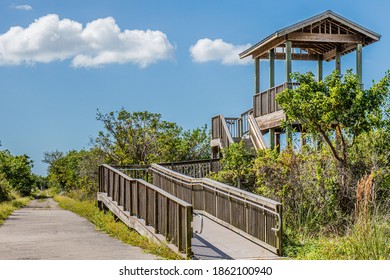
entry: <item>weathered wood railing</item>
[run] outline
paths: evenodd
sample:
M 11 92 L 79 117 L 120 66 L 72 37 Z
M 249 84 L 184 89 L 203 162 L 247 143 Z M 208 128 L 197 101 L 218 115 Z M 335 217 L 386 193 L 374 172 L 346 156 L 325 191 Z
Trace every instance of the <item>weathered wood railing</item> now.
M 193 209 L 192 205 L 165 191 L 161 188 L 155 186 L 142 179 L 135 179 L 114 168 L 107 165 L 101 165 L 99 168 L 99 192 L 104 193 L 119 205 L 123 207 L 123 211 L 128 211 L 129 215 L 144 220 L 146 225 L 151 226 L 155 229 L 155 233 L 159 233 L 165 236 L 166 240 L 176 246 L 180 252 L 184 253 L 189 257 L 192 253 L 191 248 L 192 228 L 191 224 L 192 220 Z M 140 166 L 135 166 L 135 171 L 141 170 Z M 142 177 L 147 173 L 141 172 Z
M 216 173 L 221 170 L 221 166 L 220 159 L 217 158 L 213 159 L 197 160 L 163 163 L 158 164 L 163 166 L 179 173 L 184 174 L 188 176 L 196 178 L 200 178 L 205 177 L 212 172 Z
M 250 115 L 248 119 L 250 129 L 249 130 L 249 135 L 252 142 L 253 143 L 256 150 L 265 149 L 267 148 L 267 145 L 259 128 L 253 115 Z
M 226 118 L 222 115 L 219 115 L 212 118 L 212 139 L 220 139 L 222 147 L 226 147 L 235 142 L 240 141 L 243 136 L 249 133 L 249 126 L 248 119 L 250 114 L 254 111 L 250 109 L 245 112 L 241 114 L 239 118 L 231 118 L 233 117 Z
M 150 165 L 144 164 L 146 165 L 139 164 L 135 164 L 137 165 L 117 165 L 119 166 L 114 165 L 110 166 L 113 168 L 121 171 L 127 175 L 131 178 L 143 179 L 144 180 L 149 183 L 152 183 L 152 179 L 149 171 Z
M 255 118 L 259 116 L 261 116 L 275 112 L 281 110 L 279 106 L 276 101 L 276 95 L 281 92 L 288 88 L 294 88 L 300 85 L 298 84 L 300 83 L 283 83 L 285 84 L 278 85 L 260 93 L 254 95 L 253 100 L 253 114 Z
M 223 115 L 219 115 L 212 118 L 212 139 L 219 139 L 221 147 L 227 147 L 233 143 L 234 143 L 234 141 L 228 127 L 225 119 Z
M 161 188 L 175 196 L 193 205 L 194 210 L 199 211 L 214 220 L 274 252 L 280 255 L 282 247 L 282 240 L 281 236 L 282 230 L 282 206 L 279 202 L 250 193 L 206 178 L 193 178 L 179 173 L 159 165 L 152 164 L 150 170 L 153 177 L 153 184 Z

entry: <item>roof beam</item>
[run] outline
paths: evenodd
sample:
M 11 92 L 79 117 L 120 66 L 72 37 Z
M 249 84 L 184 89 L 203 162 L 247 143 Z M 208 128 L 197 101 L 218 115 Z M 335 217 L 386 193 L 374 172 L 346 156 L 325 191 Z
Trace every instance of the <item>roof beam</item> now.
M 292 60 L 301 60 L 312 61 L 316 61 L 319 59 L 320 55 L 318 54 L 306 54 L 292 53 Z M 274 57 L 277 60 L 285 60 L 287 54 L 279 52 L 275 52 Z M 257 58 L 264 59 L 268 59 L 268 53 L 265 53 L 260 56 Z
M 285 37 L 284 36 L 282 37 L 276 38 L 262 45 L 258 48 L 250 53 L 246 54 L 246 56 L 251 54 L 252 56 L 252 58 L 256 58 L 269 51 L 270 50 L 275 48 L 286 41 Z M 241 58 L 243 58 L 242 56 Z
M 323 55 L 323 59 L 328 62 L 334 59 L 335 59 L 336 55 L 336 48 L 328 52 Z M 349 45 L 347 46 L 341 46 L 340 51 L 341 54 L 343 54 L 350 51 L 355 49 L 356 47 L 356 45 Z
M 323 34 L 311 33 L 293 33 L 286 35 L 288 36 L 288 40 L 294 41 L 305 42 L 316 42 L 337 43 L 352 43 L 356 44 L 359 43 L 363 43 L 363 39 L 358 36 L 349 34 L 327 34 L 321 33 Z

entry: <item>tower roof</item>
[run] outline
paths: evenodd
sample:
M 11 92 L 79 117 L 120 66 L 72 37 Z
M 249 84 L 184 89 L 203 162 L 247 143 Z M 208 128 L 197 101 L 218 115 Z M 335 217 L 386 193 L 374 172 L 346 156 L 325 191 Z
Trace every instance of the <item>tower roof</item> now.
M 365 46 L 380 40 L 380 35 L 329 10 L 322 13 L 277 31 L 259 42 L 243 52 L 239 55 L 241 59 L 249 56 L 253 58 L 268 58 L 267 52 L 272 49 L 276 49 L 275 54 L 275 59 L 284 59 L 285 55 L 284 50 L 286 40 L 292 41 L 292 48 L 296 50 L 293 54 L 293 59 L 300 60 L 316 60 L 320 58 L 329 61 L 335 58 L 337 49 L 339 47 L 340 55 L 344 55 L 355 50 L 358 43 Z

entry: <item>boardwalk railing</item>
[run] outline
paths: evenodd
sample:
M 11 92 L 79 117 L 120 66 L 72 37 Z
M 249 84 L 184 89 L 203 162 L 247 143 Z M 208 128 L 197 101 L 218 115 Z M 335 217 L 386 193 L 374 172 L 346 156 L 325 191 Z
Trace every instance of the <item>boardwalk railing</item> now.
M 261 245 L 273 252 L 277 254 L 281 254 L 282 244 L 282 206 L 279 202 L 244 191 L 206 178 L 193 178 L 179 173 L 162 166 L 155 164 L 151 164 L 150 171 L 153 177 L 153 184 L 171 194 L 192 205 L 193 209 L 203 214 L 236 232 Z
M 239 142 L 241 138 L 249 133 L 249 124 L 248 119 L 254 110 L 250 109 L 245 112 L 241 114 L 239 118 L 231 118 L 233 117 L 226 118 L 222 115 L 219 115 L 212 118 L 212 139 L 220 139 L 222 147 L 226 147 L 235 142 Z
M 267 147 L 267 145 L 259 128 L 253 115 L 250 115 L 248 119 L 249 125 L 249 135 L 252 142 L 253 143 L 256 150 L 266 149 Z
M 212 139 L 218 139 L 220 142 L 220 146 L 223 147 L 227 147 L 233 143 L 234 143 L 234 141 L 230 132 L 226 121 L 223 115 L 219 115 L 212 118 Z
M 192 254 L 191 248 L 192 228 L 191 224 L 192 220 L 193 209 L 192 205 L 157 187 L 149 183 L 142 179 L 134 179 L 122 172 L 114 168 L 107 165 L 101 165 L 99 168 L 99 191 L 106 194 L 119 205 L 123 207 L 123 211 L 128 211 L 131 216 L 144 220 L 147 226 L 151 226 L 155 229 L 155 233 L 159 233 L 165 236 L 166 240 L 176 246 L 180 252 L 182 252 L 188 256 Z
M 276 95 L 281 92 L 288 88 L 294 88 L 300 85 L 298 84 L 300 83 L 283 83 L 285 84 L 278 85 L 260 93 L 254 95 L 253 100 L 253 114 L 255 118 L 261 116 L 275 112 L 281 110 L 279 106 L 276 101 Z
M 191 177 L 197 178 L 201 178 L 205 177 L 212 172 L 216 173 L 221 170 L 221 166 L 220 159 L 217 158 L 213 159 L 197 160 L 163 163 L 158 164 L 170 169 L 179 173 L 184 174 Z

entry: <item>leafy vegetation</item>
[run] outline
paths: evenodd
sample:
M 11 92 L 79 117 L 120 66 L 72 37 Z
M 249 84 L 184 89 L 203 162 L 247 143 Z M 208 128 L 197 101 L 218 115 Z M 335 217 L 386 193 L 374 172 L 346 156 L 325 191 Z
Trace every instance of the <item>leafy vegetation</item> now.
M 244 142 L 240 141 L 242 142 L 232 144 L 228 147 L 222 150 L 222 154 L 223 156 L 221 160 L 222 170 L 215 174 L 210 174 L 210 178 L 240 188 L 244 189 L 248 191 L 253 191 L 255 184 L 255 177 L 252 171 L 254 155 L 248 151 L 245 146 Z
M 112 112 L 105 114 L 98 112 L 97 119 L 103 122 L 105 131 L 100 131 L 98 136 L 95 141 L 95 145 L 104 153 L 107 162 L 118 165 L 125 164 L 139 164 L 176 161 L 207 158 L 210 158 L 209 145 L 209 138 L 206 132 L 206 127 L 196 129 L 192 131 L 185 131 L 175 123 L 162 120 L 160 114 L 151 113 L 146 111 L 130 113 L 123 109 L 118 112 Z
M 95 225 L 97 229 L 103 231 L 111 236 L 120 240 L 127 244 L 140 247 L 149 253 L 157 255 L 165 259 L 181 259 L 180 257 L 165 246 L 148 241 L 145 237 L 139 235 L 136 231 L 129 229 L 126 225 L 121 222 L 116 220 L 111 212 L 106 212 L 100 211 L 95 202 L 90 200 L 79 201 L 63 196 L 55 196 L 54 199 L 59 202 L 59 206 L 67 210 L 69 210 L 89 220 Z
M 37 181 L 36 182 L 37 177 L 31 172 L 32 162 L 27 155 L 15 156 L 11 154 L 8 150 L 0 151 L 0 202 L 3 201 L 12 199 L 12 191 L 13 191 L 23 196 L 27 196 L 31 194 L 32 190 L 36 187 Z
M 231 145 L 223 151 L 225 164 L 222 164 L 223 171 L 216 175 L 212 175 L 214 179 L 235 185 L 238 176 L 251 183 L 246 188 L 253 184 L 252 191 L 283 202 L 284 246 L 284 256 L 302 259 L 389 259 L 390 222 L 389 218 L 390 202 L 390 123 L 389 95 L 390 73 L 367 90 L 363 90 L 356 75 L 349 71 L 342 77 L 336 71 L 323 81 L 317 82 L 312 73 L 302 74 L 294 73 L 293 78 L 301 85 L 295 89 L 290 89 L 278 94 L 277 101 L 284 110 L 288 120 L 285 124 L 286 129 L 296 122 L 302 124 L 301 129 L 308 142 L 299 149 L 294 149 L 290 144 L 286 150 L 277 153 L 277 148 L 259 151 L 254 159 L 247 156 L 242 144 Z
M 103 123 L 105 130 L 99 132 L 98 136 L 93 142 L 94 147 L 89 150 L 71 151 L 64 153 L 59 151 L 47 152 L 44 156 L 44 161 L 49 165 L 47 178 L 50 186 L 58 192 L 63 192 L 70 196 L 81 200 L 95 198 L 97 190 L 97 176 L 98 166 L 103 163 L 116 165 L 127 164 L 144 164 L 160 162 L 174 161 L 209 158 L 209 138 L 206 127 L 185 131 L 175 123 L 162 120 L 161 115 L 148 112 L 127 112 L 124 108 L 117 112 L 112 112 L 105 114 L 98 112 L 97 119 Z

